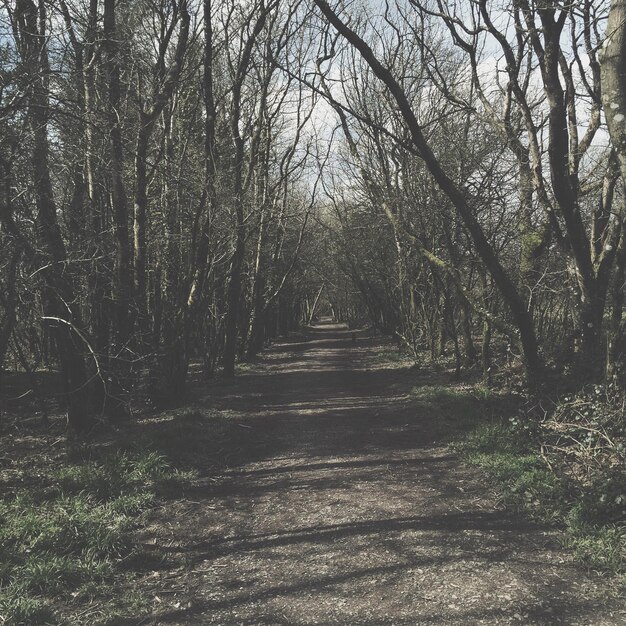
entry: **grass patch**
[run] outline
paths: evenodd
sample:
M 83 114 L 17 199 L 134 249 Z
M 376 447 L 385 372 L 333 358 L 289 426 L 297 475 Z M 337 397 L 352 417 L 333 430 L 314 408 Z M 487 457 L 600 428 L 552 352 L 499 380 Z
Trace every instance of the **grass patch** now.
M 124 443 L 118 438 L 90 444 L 69 444 L 65 452 L 50 453 L 50 441 L 55 445 L 61 440 L 53 434 L 47 441 L 43 435 L 38 446 L 34 436 L 25 455 L 17 444 L 12 449 L 5 441 L 5 450 L 10 450 L 7 466 L 0 476 L 6 496 L 0 504 L 0 625 L 30 626 L 49 625 L 120 624 L 130 615 L 139 615 L 147 610 L 150 598 L 138 592 L 132 582 L 137 573 L 160 567 L 164 555 L 135 543 L 136 532 L 145 522 L 145 513 L 152 508 L 158 498 L 180 498 L 183 487 L 198 478 L 197 468 L 203 468 L 216 456 L 226 438 L 241 437 L 240 430 L 220 412 L 188 408 L 165 413 L 145 424 L 135 425 L 124 431 Z
M 624 528 L 613 526 L 586 525 L 579 526 L 570 526 L 564 540 L 564 545 L 573 551 L 578 562 L 587 567 L 594 569 L 599 569 L 613 573 L 622 575 L 622 584 L 626 587 L 624 556 L 624 543 L 626 539 Z
M 238 361 L 235 367 L 235 372 L 239 374 L 251 373 L 255 373 L 263 370 L 263 366 L 259 364 L 256 360 L 252 359 L 250 360 L 242 361 Z
M 161 484 L 181 477 L 163 457 L 155 452 L 144 451 L 135 453 L 126 452 L 107 455 L 97 460 L 89 460 L 39 476 L 39 487 L 26 487 L 16 491 L 13 497 L 0 504 L 0 624 L 35 626 L 53 624 L 85 623 L 84 618 L 72 619 L 72 607 L 86 598 L 104 605 L 108 601 L 125 603 L 124 576 L 117 565 L 133 554 L 132 531 L 139 525 L 142 512 L 150 507 Z
M 386 344 L 376 348 L 376 350 L 368 353 L 363 356 L 364 362 L 368 367 L 376 368 L 391 369 L 399 367 L 412 367 L 416 365 L 416 361 L 398 347 Z
M 58 624 L 58 623 L 51 608 L 42 601 L 28 596 L 16 596 L 5 593 L 0 593 L 0 618 L 3 624 L 14 626 L 45 626 Z
M 477 423 L 483 423 L 492 419 L 497 415 L 510 414 L 519 404 L 519 397 L 510 393 L 499 392 L 490 388 L 476 385 L 466 385 L 432 384 L 415 387 L 408 393 L 418 414 L 431 415 L 433 426 L 438 430 L 438 434 L 445 440 L 455 439 L 461 433 L 472 431 Z
M 410 360 L 410 357 L 398 349 L 383 349 L 378 351 L 377 356 L 382 362 L 397 363 L 402 363 Z
M 467 434 L 454 445 L 466 460 L 483 468 L 496 484 L 502 502 L 509 507 L 524 511 L 535 519 L 561 526 L 565 530 L 563 544 L 573 552 L 577 561 L 585 566 L 615 574 L 626 574 L 626 520 L 622 513 L 622 494 L 626 486 L 626 474 L 623 469 L 608 470 L 594 483 L 580 483 L 553 464 L 549 465 L 541 452 L 540 434 L 529 428 L 521 428 L 518 422 L 493 422 L 482 424 Z
M 173 477 L 178 481 L 191 480 L 196 476 L 198 468 L 203 468 L 217 464 L 225 441 L 235 438 L 241 439 L 245 435 L 223 411 L 189 408 L 169 413 L 167 418 L 151 425 L 149 432 L 140 432 L 136 443 L 128 449 L 154 450 L 157 455 L 163 455 L 177 467 L 182 469 L 176 471 Z

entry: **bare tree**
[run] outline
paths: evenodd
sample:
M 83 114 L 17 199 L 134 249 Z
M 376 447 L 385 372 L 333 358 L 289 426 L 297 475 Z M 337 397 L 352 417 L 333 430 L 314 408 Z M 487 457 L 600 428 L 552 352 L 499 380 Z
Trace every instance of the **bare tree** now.
M 436 156 L 424 133 L 406 93 L 391 71 L 380 62 L 372 49 L 358 33 L 348 26 L 325 0 L 314 0 L 316 4 L 327 19 L 344 38 L 356 49 L 371 68 L 375 75 L 388 88 L 396 103 L 409 130 L 412 143 L 432 175 L 458 212 L 472 239 L 478 253 L 491 274 L 511 312 L 520 335 L 520 340 L 523 346 L 528 380 L 533 385 L 537 383 L 541 369 L 541 362 L 532 318 L 512 278 L 507 272 L 487 238 L 473 211 L 467 195 L 457 185 Z
M 624 348 L 622 344 L 625 331 L 623 322 L 624 286 L 626 267 L 626 209 L 623 205 L 626 201 L 626 79 L 624 73 L 626 62 L 626 2 L 622 0 L 612 0 L 606 28 L 606 36 L 600 61 L 601 65 L 602 99 L 611 140 L 619 162 L 621 175 L 622 204 L 618 227 L 621 235 L 616 253 L 616 267 L 613 291 L 613 307 L 608 340 L 607 375 L 610 379 L 615 373 L 618 359 L 623 356 Z

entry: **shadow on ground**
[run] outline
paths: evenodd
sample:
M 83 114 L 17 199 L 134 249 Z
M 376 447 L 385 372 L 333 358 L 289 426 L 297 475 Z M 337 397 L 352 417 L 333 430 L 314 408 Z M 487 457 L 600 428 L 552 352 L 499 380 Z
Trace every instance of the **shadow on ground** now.
M 388 366 L 382 369 L 369 361 L 384 343 L 382 339 L 363 337 L 352 343 L 350 332 L 335 329 L 329 330 L 311 329 L 306 337 L 277 345 L 266 352 L 262 360 L 232 381 L 217 379 L 197 384 L 192 391 L 191 404 L 194 408 L 170 414 L 170 419 L 147 420 L 140 424 L 140 436 L 171 458 L 182 462 L 189 451 L 201 446 L 200 452 L 212 472 L 217 467 L 234 467 L 257 461 L 297 455 L 304 450 L 309 457 L 332 457 L 355 453 L 380 453 L 412 450 L 446 442 L 460 432 L 474 427 L 477 421 L 512 412 L 519 399 L 515 396 L 497 395 L 488 400 L 472 396 L 470 392 L 449 393 L 445 375 L 422 374 L 405 365 Z M 417 386 L 429 392 L 416 397 L 411 395 Z M 212 435 L 207 442 L 208 430 Z
M 136 619 L 144 624 L 280 624 L 302 626 L 311 624 L 374 625 L 398 624 L 626 624 L 620 605 L 603 597 L 601 581 L 578 572 L 558 546 L 557 533 L 499 508 L 478 471 L 467 468 L 443 445 L 452 432 L 468 428 L 493 413 L 511 409 L 512 398 L 479 399 L 466 390 L 449 391 L 441 382 L 405 367 L 376 363 L 381 341 L 361 336 L 354 342 L 350 331 L 328 324 L 268 350 L 260 361 L 232 382 L 220 381 L 194 389 L 193 409 L 140 425 L 150 442 L 171 457 L 201 469 L 199 480 L 181 493 L 172 493 L 141 536 L 144 551 L 161 562 L 144 573 L 141 589 L 155 598 L 153 616 Z

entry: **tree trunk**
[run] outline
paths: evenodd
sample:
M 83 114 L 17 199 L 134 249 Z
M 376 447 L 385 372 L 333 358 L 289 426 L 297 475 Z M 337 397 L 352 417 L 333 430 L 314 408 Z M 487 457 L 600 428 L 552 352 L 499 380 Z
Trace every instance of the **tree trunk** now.
M 339 33 L 358 51 L 377 77 L 385 84 L 396 102 L 409 131 L 414 145 L 431 174 L 441 189 L 448 197 L 459 214 L 471 236 L 477 251 L 493 278 L 510 310 L 520 335 L 520 340 L 523 348 L 526 373 L 529 386 L 536 387 L 540 381 L 540 376 L 543 366 L 539 353 L 533 320 L 526 307 L 524 300 L 517 290 L 514 283 L 497 257 L 464 194 L 448 175 L 435 155 L 424 135 L 407 96 L 402 87 L 395 79 L 389 69 L 382 65 L 366 42 L 362 39 L 338 17 L 325 0 L 313 0 L 322 12 Z
M 626 359 L 625 331 L 626 331 L 623 317 L 626 274 L 626 239 L 625 234 L 626 220 L 622 217 L 622 235 L 616 257 L 616 265 L 613 279 L 612 294 L 612 308 L 607 335 L 607 359 L 605 376 L 608 382 L 613 380 Z
M 30 73 L 27 120 L 33 143 L 32 164 L 34 190 L 37 210 L 36 227 L 38 244 L 46 253 L 51 262 L 45 273 L 46 281 L 44 292 L 44 318 L 49 328 L 57 350 L 64 384 L 69 429 L 83 431 L 89 428 L 93 419 L 90 392 L 91 388 L 84 359 L 83 326 L 79 311 L 78 300 L 72 285 L 73 270 L 69 263 L 58 220 L 49 166 L 48 118 L 49 114 L 48 88 L 49 70 L 45 28 L 46 20 L 44 4 L 38 11 L 34 4 L 25 0 L 18 0 L 16 10 L 21 18 L 19 24 L 23 45 L 23 60 Z
M 146 266 L 147 262 L 146 239 L 146 226 L 148 199 L 147 192 L 148 181 L 147 176 L 147 157 L 149 140 L 153 132 L 155 121 L 142 112 L 139 117 L 139 130 L 135 150 L 135 187 L 133 221 L 133 269 L 135 302 L 139 331 L 142 335 L 139 339 L 142 344 L 145 339 L 144 334 L 147 330 L 148 305 L 147 300 L 147 279 Z
M 227 294 L 227 311 L 225 323 L 225 340 L 223 356 L 223 371 L 225 376 L 232 377 L 234 374 L 238 335 L 238 322 L 241 292 L 242 273 L 245 250 L 245 226 L 242 202 L 236 199 L 236 234 L 235 249 L 232 256 L 231 261 Z
M 17 318 L 16 314 L 17 310 L 18 297 L 17 286 L 17 275 L 18 265 L 23 252 L 23 248 L 19 247 L 13 253 L 10 260 L 9 265 L 6 294 L 0 296 L 5 313 L 4 321 L 0 327 L 0 386 L 1 386 L 4 364 L 10 341 Z
M 241 295 L 242 273 L 245 253 L 246 231 L 244 204 L 244 182 L 243 178 L 245 141 L 240 132 L 240 127 L 243 83 L 248 69 L 254 45 L 266 22 L 269 8 L 262 5 L 261 11 L 247 40 L 241 53 L 232 90 L 232 103 L 230 123 L 231 133 L 235 149 L 233 157 L 233 185 L 232 189 L 235 221 L 235 244 L 230 266 L 227 296 L 227 306 L 225 322 L 225 341 L 222 362 L 224 375 L 228 377 L 234 376 L 239 330 L 239 311 Z
M 616 266 L 613 288 L 612 316 L 608 333 L 607 376 L 610 380 L 615 374 L 619 357 L 623 359 L 622 348 L 624 327 L 623 320 L 624 290 L 624 278 L 626 262 L 626 246 L 624 229 L 626 225 L 626 0 L 612 0 L 606 28 L 606 37 L 600 57 L 601 71 L 602 97 L 609 134 L 620 165 L 622 188 L 622 199 L 620 219 L 621 229 L 621 237 L 617 251 Z
M 130 385 L 130 349 L 129 345 L 132 332 L 132 312 L 133 282 L 131 261 L 132 257 L 131 241 L 129 231 L 129 216 L 127 192 L 123 175 L 124 165 L 123 143 L 120 110 L 122 98 L 118 44 L 119 35 L 116 23 L 116 0 L 104 0 L 103 13 L 103 45 L 108 86 L 107 101 L 107 115 L 110 132 L 109 139 L 110 172 L 111 182 L 111 198 L 115 244 L 115 276 L 112 289 L 113 301 L 113 329 L 108 368 L 110 375 L 109 388 L 105 390 L 105 411 L 111 419 L 116 420 L 126 417 L 128 413 L 124 399 L 127 389 Z

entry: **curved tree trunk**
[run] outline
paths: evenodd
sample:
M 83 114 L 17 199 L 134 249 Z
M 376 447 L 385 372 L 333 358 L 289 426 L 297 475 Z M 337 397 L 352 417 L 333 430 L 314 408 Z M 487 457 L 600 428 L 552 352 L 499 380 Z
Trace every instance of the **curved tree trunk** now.
M 441 189 L 448 197 L 457 211 L 473 240 L 476 250 L 493 278 L 509 308 L 518 330 L 523 349 L 527 380 L 531 387 L 536 387 L 540 382 L 540 375 L 543 365 L 539 353 L 533 319 L 513 281 L 499 260 L 470 206 L 464 193 L 454 182 L 446 172 L 425 137 L 407 96 L 402 87 L 395 79 L 389 69 L 378 60 L 373 51 L 363 39 L 342 21 L 325 0 L 313 0 L 335 29 L 358 51 L 377 77 L 383 82 L 396 102 L 409 131 L 414 145 L 429 171 Z

